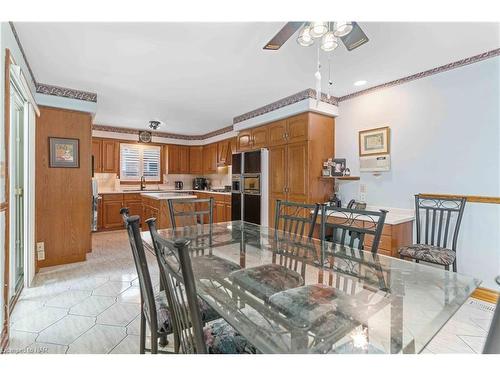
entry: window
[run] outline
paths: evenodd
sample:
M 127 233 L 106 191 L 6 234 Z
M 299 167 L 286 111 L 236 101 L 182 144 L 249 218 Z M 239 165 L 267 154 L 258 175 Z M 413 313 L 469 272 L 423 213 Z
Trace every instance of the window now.
M 120 145 L 120 179 L 123 181 L 138 181 L 143 175 L 147 181 L 160 181 L 160 158 L 161 150 L 160 146 L 143 145 L 122 143 Z

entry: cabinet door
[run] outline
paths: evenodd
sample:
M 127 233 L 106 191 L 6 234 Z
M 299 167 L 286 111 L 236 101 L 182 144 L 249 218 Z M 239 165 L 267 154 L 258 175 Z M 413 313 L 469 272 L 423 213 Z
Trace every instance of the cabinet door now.
M 291 117 L 287 121 L 287 132 L 286 137 L 288 143 L 305 141 L 308 140 L 308 115 L 309 114 L 305 113 L 300 115 Z
M 168 145 L 166 154 L 167 156 L 167 173 L 170 174 L 176 174 L 180 173 L 180 163 L 179 146 L 175 145 Z
M 131 202 L 123 203 L 129 208 L 129 212 L 130 216 L 136 215 L 140 216 L 141 220 L 140 224 L 142 225 L 143 221 L 142 211 L 143 205 L 142 207 L 142 202 L 136 201 L 135 202 Z
M 94 139 L 92 141 L 92 155 L 94 159 L 94 172 L 98 173 L 102 172 L 102 140 Z
M 102 230 L 103 226 L 103 206 L 102 197 L 98 197 L 101 199 L 98 199 L 97 218 L 97 231 Z
M 286 193 L 285 189 L 287 185 L 287 146 L 284 145 L 280 146 L 274 146 L 269 149 L 269 181 L 270 196 L 282 197 L 278 199 L 284 199 Z
M 194 174 L 202 174 L 203 172 L 202 157 L 202 153 L 203 147 L 201 146 L 191 146 L 193 147 L 189 147 L 189 173 Z
M 220 201 L 215 201 L 214 206 L 214 223 L 223 222 L 225 221 L 225 206 L 224 202 Z
M 203 173 L 208 174 L 213 174 L 217 172 L 217 144 L 215 143 L 204 146 L 203 153 Z
M 287 128 L 286 124 L 286 120 L 281 120 L 268 125 L 268 128 L 269 146 L 282 145 L 286 143 L 286 132 Z
M 179 163 L 179 167 L 178 169 L 179 173 L 185 174 L 189 173 L 189 147 L 187 146 L 178 146 Z
M 263 127 L 256 128 L 252 130 L 252 135 L 251 148 L 254 149 L 258 149 L 263 148 L 268 146 L 268 130 L 267 126 L 261 126 Z
M 252 138 L 252 134 L 250 130 L 242 130 L 244 131 L 240 131 L 238 135 L 236 140 L 237 144 L 236 146 L 238 151 L 243 151 L 250 150 L 251 148 Z
M 230 147 L 228 139 L 223 141 L 219 142 L 217 145 L 217 165 L 219 166 L 223 166 L 228 165 L 228 150 Z
M 222 221 L 231 221 L 232 216 L 231 207 L 231 203 L 224 203 L 224 220 Z
M 119 157 L 119 142 L 114 140 L 102 140 L 102 172 L 107 173 L 117 173 L 119 176 L 119 171 L 120 167 L 119 162 L 120 158 Z
M 308 146 L 307 142 L 302 142 L 298 143 L 290 144 L 287 147 L 288 158 L 287 171 L 287 188 L 288 200 L 296 202 L 301 202 L 306 201 L 307 197 L 308 166 Z
M 124 227 L 122 216 L 120 214 L 120 210 L 122 207 L 122 201 L 103 201 L 103 229 L 116 229 Z

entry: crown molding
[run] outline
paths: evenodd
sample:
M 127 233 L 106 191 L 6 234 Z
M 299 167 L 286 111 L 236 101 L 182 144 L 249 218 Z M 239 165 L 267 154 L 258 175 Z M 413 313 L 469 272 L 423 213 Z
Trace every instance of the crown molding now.
M 338 100 L 339 103 L 359 96 L 367 94 L 383 89 L 406 83 L 431 76 L 437 74 L 468 65 L 482 61 L 489 58 L 495 57 L 500 55 L 500 48 L 499 48 L 453 62 L 415 74 L 391 81 L 359 91 L 339 97 Z
M 281 99 L 269 104 L 233 118 L 233 124 L 235 124 L 267 113 L 292 104 L 296 103 L 305 99 L 316 99 L 316 90 L 310 88 Z M 321 101 L 330 104 L 335 105 L 339 104 L 337 98 L 332 96 L 328 97 L 328 95 L 324 93 L 321 93 Z
M 36 92 L 40 94 L 50 95 L 55 96 L 74 99 L 79 100 L 92 102 L 97 103 L 97 94 L 95 93 L 79 90 L 57 86 L 40 83 L 36 83 Z
M 153 136 L 173 139 L 186 140 L 203 140 L 220 135 L 233 131 L 233 126 L 231 125 L 202 135 L 185 135 L 174 133 L 151 131 Z M 130 134 L 138 135 L 140 131 L 150 131 L 146 129 L 142 130 L 119 127 L 95 124 L 92 126 L 92 130 Z
M 34 74 L 31 67 L 29 63 L 25 52 L 21 43 L 16 29 L 15 28 L 13 21 L 9 21 L 9 23 L 10 27 L 20 51 L 23 57 L 29 72 L 32 81 L 35 86 L 36 86 L 36 82 Z

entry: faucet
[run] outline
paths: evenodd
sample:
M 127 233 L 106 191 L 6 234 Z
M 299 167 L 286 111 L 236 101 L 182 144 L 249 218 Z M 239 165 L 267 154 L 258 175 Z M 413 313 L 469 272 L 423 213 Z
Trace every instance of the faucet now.
M 146 189 L 145 177 L 143 176 L 141 176 L 141 180 L 139 181 L 141 181 L 140 188 L 141 191 Z

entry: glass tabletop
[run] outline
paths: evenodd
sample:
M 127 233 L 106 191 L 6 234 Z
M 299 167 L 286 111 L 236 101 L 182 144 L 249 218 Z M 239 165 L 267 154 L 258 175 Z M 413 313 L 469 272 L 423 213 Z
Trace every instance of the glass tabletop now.
M 467 299 L 480 282 L 473 278 L 434 267 L 337 245 L 329 242 L 290 235 L 280 231 L 240 221 L 201 226 L 158 230 L 167 239 L 191 238 L 190 251 L 198 294 L 262 353 L 419 353 Z M 148 232 L 143 232 L 143 237 L 151 250 L 151 240 Z

